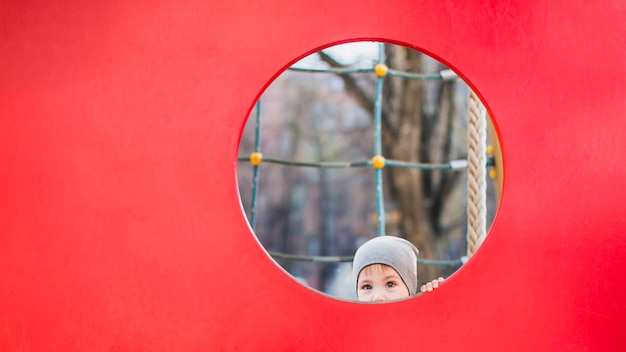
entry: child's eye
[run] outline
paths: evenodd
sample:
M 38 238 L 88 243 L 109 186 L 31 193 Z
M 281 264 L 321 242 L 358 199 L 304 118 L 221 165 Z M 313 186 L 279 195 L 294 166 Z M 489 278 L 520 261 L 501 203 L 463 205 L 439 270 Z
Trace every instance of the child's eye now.
M 386 287 L 388 288 L 392 288 L 396 286 L 398 284 L 394 283 L 396 282 L 390 281 L 386 283 Z
M 371 290 L 372 288 L 372 286 L 368 284 L 364 285 L 360 288 L 363 290 Z

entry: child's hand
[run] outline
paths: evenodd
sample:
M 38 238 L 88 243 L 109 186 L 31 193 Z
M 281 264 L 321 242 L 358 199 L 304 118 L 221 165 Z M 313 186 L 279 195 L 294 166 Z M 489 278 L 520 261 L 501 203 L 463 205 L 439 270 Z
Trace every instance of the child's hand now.
M 421 286 L 420 291 L 423 292 L 421 293 L 430 292 L 439 287 L 439 283 L 444 281 L 445 280 L 441 277 L 438 278 Z

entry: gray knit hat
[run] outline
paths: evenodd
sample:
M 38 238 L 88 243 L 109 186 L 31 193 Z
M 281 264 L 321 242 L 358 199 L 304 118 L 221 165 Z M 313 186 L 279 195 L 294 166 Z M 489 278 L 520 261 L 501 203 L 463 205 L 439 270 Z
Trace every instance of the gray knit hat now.
M 418 285 L 417 268 L 417 258 L 419 251 L 413 244 L 406 240 L 398 237 L 388 236 L 378 236 L 366 242 L 357 249 L 354 257 L 352 269 L 352 281 L 356 287 L 359 274 L 362 269 L 371 264 L 384 264 L 389 266 L 396 270 L 408 288 L 410 296 L 416 295 Z

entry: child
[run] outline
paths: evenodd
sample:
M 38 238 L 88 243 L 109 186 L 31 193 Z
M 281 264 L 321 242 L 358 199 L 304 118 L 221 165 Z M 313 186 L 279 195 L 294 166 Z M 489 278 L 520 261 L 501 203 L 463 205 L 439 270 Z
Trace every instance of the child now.
M 369 240 L 357 249 L 353 262 L 352 279 L 356 284 L 357 296 L 359 301 L 375 301 L 380 302 L 400 299 L 416 295 L 418 286 L 417 267 L 417 258 L 419 251 L 413 244 L 402 238 L 390 236 L 381 236 Z M 421 292 L 433 291 L 444 278 L 440 278 L 421 286 Z

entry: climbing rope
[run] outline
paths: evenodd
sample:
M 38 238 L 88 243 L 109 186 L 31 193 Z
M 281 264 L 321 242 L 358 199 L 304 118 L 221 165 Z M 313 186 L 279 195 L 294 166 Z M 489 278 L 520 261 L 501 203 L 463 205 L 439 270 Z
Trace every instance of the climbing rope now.
M 485 110 L 476 94 L 470 89 L 469 100 L 468 154 L 468 207 L 467 211 L 468 219 L 468 230 L 467 235 L 468 247 L 467 254 L 470 258 L 476 251 L 481 244 L 485 236 L 486 230 L 486 132 L 486 115 Z
M 386 75 L 418 80 L 442 80 L 444 81 L 456 79 L 458 75 L 448 68 L 437 73 L 427 74 L 410 73 L 391 69 L 387 69 L 385 73 Z M 374 73 L 378 74 L 376 67 L 370 68 L 313 68 L 295 67 L 293 66 L 287 69 L 291 71 L 318 73 L 348 74 L 359 73 Z M 379 65 L 379 70 L 381 69 Z
M 385 159 L 382 155 L 382 95 L 384 78 L 388 72 L 388 67 L 384 64 L 385 60 L 384 44 L 379 42 L 379 53 L 378 64 L 375 66 L 374 71 L 377 78 L 376 83 L 374 110 L 374 152 L 375 156 L 372 160 L 375 171 L 375 185 L 377 202 L 377 218 L 378 236 L 385 236 L 385 213 L 384 209 L 382 173 L 385 163 Z
M 420 163 L 408 162 L 391 159 L 386 159 L 382 160 L 373 158 L 369 160 L 357 161 L 349 162 L 345 161 L 329 162 L 296 161 L 270 157 L 266 157 L 258 152 L 254 152 L 248 157 L 239 157 L 237 161 L 250 161 L 253 166 L 258 166 L 261 162 L 266 163 L 282 164 L 288 166 L 301 167 L 330 168 L 334 169 L 341 168 L 368 167 L 377 167 L 377 162 L 384 162 L 384 166 L 392 166 L 425 170 L 455 170 L 466 169 L 468 164 L 466 159 L 452 160 L 447 163 Z
M 255 138 L 255 152 L 250 156 L 250 161 L 253 166 L 253 184 L 256 185 L 258 184 L 258 178 L 259 166 L 262 160 L 262 156 L 260 152 L 261 118 L 261 100 L 259 99 L 256 105 L 256 115 Z M 258 187 L 254 186 L 251 201 L 251 216 L 250 223 L 253 229 L 256 228 L 256 204 L 258 192 Z
M 302 255 L 288 254 L 271 251 L 267 251 L 274 259 L 280 259 L 311 262 L 324 263 L 352 262 L 355 256 L 324 256 Z M 431 260 L 419 258 L 417 260 L 418 264 L 433 266 L 441 266 L 456 267 L 460 266 L 466 262 L 466 257 L 454 260 Z

